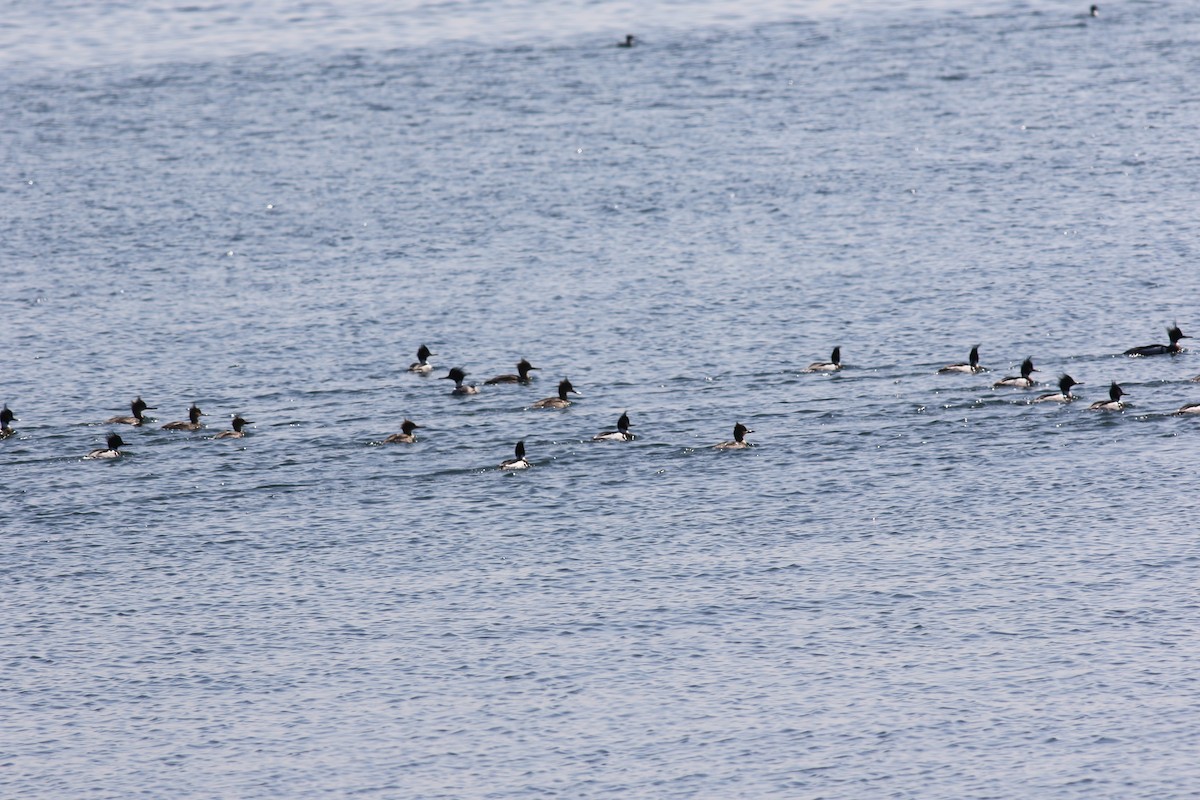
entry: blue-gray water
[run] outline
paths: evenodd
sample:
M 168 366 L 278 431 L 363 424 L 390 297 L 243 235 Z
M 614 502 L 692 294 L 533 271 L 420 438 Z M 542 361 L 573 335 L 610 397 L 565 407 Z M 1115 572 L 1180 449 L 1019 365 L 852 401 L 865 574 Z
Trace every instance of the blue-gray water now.
M 1187 3 L 1102 4 L 1005 2 L 986 13 L 948 5 L 729 8 L 715 2 L 636 13 L 617 3 L 578 4 L 551 18 L 528 0 L 463 5 L 306 4 L 20 4 L 0 31 L 0 339 L 5 357 L 0 399 L 16 411 L 18 435 L 0 442 L 0 795 L 6 798 L 586 798 L 1195 798 L 1200 780 L 1195 463 L 1199 421 L 1169 414 L 1200 397 L 1200 357 L 1124 358 L 1124 348 L 1164 340 L 1168 323 L 1197 334 L 1198 18 Z M 524 357 L 542 368 L 533 387 L 492 387 L 460 400 L 438 376 L 460 363 L 480 382 Z M 121 430 L 129 455 L 113 462 L 83 461 L 139 393 L 157 424 Z M 1064 370 L 1085 383 L 1072 406 L 1029 405 Z M 1041 370 L 1038 391 L 990 389 L 1028 355 Z M 529 411 L 565 375 L 585 394 L 565 411 Z M 627 409 L 641 438 L 627 445 L 589 441 Z M 194 401 L 209 414 L 200 434 L 160 431 Z M 937 376 L 978 342 L 988 374 Z M 1115 379 L 1130 392 L 1124 414 L 1088 412 Z M 535 468 L 515 476 L 494 469 L 523 438 Z M 712 451 L 740 420 L 754 429 L 750 451 Z M 380 445 L 406 416 L 423 424 L 416 446 Z M 833 376 L 801 372 L 840 343 L 847 369 Z M 211 440 L 236 411 L 254 422 L 245 440 Z M 405 372 L 422 342 L 439 354 L 428 379 Z M 640 47 L 612 46 L 632 30 Z

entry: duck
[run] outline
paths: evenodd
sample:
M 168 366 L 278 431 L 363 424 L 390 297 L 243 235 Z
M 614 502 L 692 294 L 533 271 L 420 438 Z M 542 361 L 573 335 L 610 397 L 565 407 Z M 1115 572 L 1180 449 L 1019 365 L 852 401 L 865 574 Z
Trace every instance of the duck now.
M 582 396 L 582 394 L 575 389 L 569 380 L 564 378 L 558 385 L 558 395 L 555 397 L 545 398 L 534 403 L 530 408 L 539 409 L 551 408 L 555 409 L 566 408 L 572 403 L 567 397 L 567 393 L 572 393 Z
M 531 379 L 528 373 L 532 370 L 540 369 L 530 364 L 526 359 L 521 359 L 517 364 L 518 374 L 505 374 L 496 376 L 485 381 L 484 385 L 508 384 L 512 383 L 529 384 Z
M 842 369 L 840 353 L 840 346 L 837 346 L 832 349 L 831 357 L 829 362 L 812 362 L 803 372 L 809 373 L 814 372 L 823 372 L 838 371 Z
M 968 363 L 960 363 L 948 365 L 937 370 L 939 374 L 960 373 L 978 373 L 984 371 L 984 368 L 979 365 L 978 345 L 974 345 L 971 349 L 969 353 Z
M 617 43 L 617 47 L 626 48 L 634 47 L 636 42 L 636 37 L 632 34 L 627 34 L 624 40 Z
M 715 445 L 713 449 L 741 449 L 750 447 L 751 445 L 743 440 L 747 433 L 755 432 L 739 422 L 735 424 L 733 434 L 735 438 L 731 441 L 726 441 Z
M 1021 365 L 1021 376 L 1007 376 L 993 384 L 993 388 L 1009 387 L 1026 388 L 1032 388 L 1036 383 L 1031 379 L 1030 374 L 1039 371 L 1035 369 L 1031 358 L 1026 358 Z
M 115 433 L 108 433 L 106 441 L 107 447 L 102 449 L 96 449 L 89 452 L 83 457 L 86 459 L 108 459 L 121 457 L 124 454 L 120 452 L 119 448 L 125 444 L 120 436 Z
M 243 438 L 245 435 L 243 428 L 246 424 L 254 424 L 246 420 L 239 415 L 234 415 L 232 422 L 232 430 L 223 431 L 217 434 L 213 439 L 239 438 Z
M 139 395 L 131 404 L 132 416 L 116 416 L 107 420 L 107 424 L 124 424 L 136 426 L 140 426 L 144 424 L 145 420 L 142 412 L 148 410 L 154 410 L 154 407 L 149 407 L 142 399 Z
M 593 441 L 632 441 L 637 437 L 628 430 L 631 426 L 627 412 L 621 415 L 617 422 L 617 430 L 604 432 L 599 433 L 593 437 Z
M 402 432 L 388 436 L 383 443 L 414 443 L 416 440 L 413 431 L 421 426 L 411 420 L 405 419 L 401 426 Z
M 194 404 L 190 408 L 188 413 L 189 421 L 178 421 L 167 423 L 161 427 L 165 430 L 172 430 L 193 431 L 201 429 L 203 426 L 199 421 L 199 417 L 204 415 L 202 411 Z
M 1155 344 L 1131 348 L 1125 351 L 1123 355 L 1132 356 L 1174 355 L 1184 350 L 1178 343 L 1181 338 L 1193 338 L 1184 334 L 1177 325 L 1173 325 L 1167 329 L 1170 341 L 1170 345 Z
M 1114 381 L 1110 384 L 1109 395 L 1109 400 L 1105 401 L 1096 401 L 1089 406 L 1089 410 L 1110 411 L 1120 411 L 1124 409 L 1126 405 L 1120 398 L 1126 394 L 1122 387 Z
M 6 403 L 0 411 L 0 439 L 7 438 L 15 434 L 15 430 L 11 426 L 11 422 L 19 420 L 9 408 Z
M 417 355 L 418 361 L 409 366 L 408 371 L 421 374 L 429 374 L 432 370 L 432 365 L 428 363 L 428 358 L 433 355 L 438 355 L 430 351 L 427 345 L 423 344 L 418 348 Z
M 1089 16 L 1094 17 L 1099 17 L 1099 9 L 1097 4 L 1091 4 L 1089 11 Z
M 464 385 L 463 381 L 468 374 L 460 367 L 456 367 L 450 369 L 447 375 L 441 378 L 455 380 L 455 387 L 450 394 L 457 396 L 475 395 L 479 393 L 479 389 L 473 385 Z
M 1063 373 L 1058 382 L 1060 391 L 1056 393 L 1049 393 L 1038 396 L 1033 402 L 1037 403 L 1046 402 L 1052 402 L 1067 403 L 1072 402 L 1077 398 L 1070 394 L 1071 387 L 1083 384 L 1074 380 L 1071 376 Z
M 520 470 L 530 468 L 531 464 L 525 457 L 525 447 L 523 441 L 519 441 L 515 446 L 515 457 L 501 462 L 498 469 L 505 470 Z
M 1181 407 L 1178 411 L 1174 412 L 1175 415 L 1189 415 L 1200 414 L 1200 403 L 1190 403 Z

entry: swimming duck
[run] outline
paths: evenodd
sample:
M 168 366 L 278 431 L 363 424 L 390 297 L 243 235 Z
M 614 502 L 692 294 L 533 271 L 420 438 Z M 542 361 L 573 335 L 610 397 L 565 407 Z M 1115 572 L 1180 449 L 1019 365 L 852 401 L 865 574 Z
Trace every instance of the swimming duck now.
M 139 395 L 131 404 L 132 416 L 116 416 L 107 420 L 107 424 L 126 424 L 136 426 L 140 426 L 144 424 L 145 420 L 142 413 L 147 410 L 155 410 L 147 405 Z
M 635 435 L 628 430 L 631 426 L 627 413 L 623 413 L 619 418 L 617 422 L 617 430 L 604 432 L 599 433 L 593 437 L 593 441 L 630 441 L 636 439 Z
M 1126 404 L 1119 399 L 1127 393 L 1114 381 L 1110 384 L 1109 395 L 1109 400 L 1105 401 L 1096 401 L 1089 406 L 1089 410 L 1114 411 L 1120 411 L 1124 409 Z
M 532 370 L 539 369 L 530 364 L 527 360 L 521 359 L 517 364 L 518 374 L 505 374 L 496 376 L 485 381 L 483 385 L 489 385 L 513 383 L 526 384 L 530 383 L 531 379 L 528 373 Z
M 421 426 L 411 420 L 405 419 L 401 426 L 402 432 L 388 436 L 383 443 L 414 443 L 416 440 L 413 431 Z
M 96 449 L 91 451 L 84 456 L 85 459 L 104 459 L 117 458 L 123 455 L 118 449 L 125 444 L 119 435 L 115 433 L 108 433 L 106 442 L 107 444 L 107 449 Z
M 744 441 L 744 436 L 748 433 L 753 433 L 754 431 L 748 428 L 739 422 L 735 424 L 734 431 L 734 440 L 722 442 L 714 446 L 714 449 L 738 449 L 747 448 L 752 445 Z
M 463 381 L 468 374 L 460 367 L 456 367 L 450 369 L 447 375 L 441 378 L 455 380 L 455 387 L 450 394 L 458 396 L 474 395 L 479 393 L 479 389 L 473 385 L 464 385 Z
M 809 373 L 814 372 L 820 372 L 837 371 L 842 369 L 840 358 L 840 345 L 832 349 L 830 362 L 815 362 L 809 365 L 803 372 Z
M 1099 17 L 1099 9 L 1097 5 L 1091 4 L 1089 11 L 1089 15 L 1092 17 Z
M 433 355 L 437 355 L 436 353 L 432 353 L 426 345 L 422 343 L 417 352 L 418 361 L 410 365 L 407 371 L 422 374 L 428 374 L 432 369 L 432 365 L 428 363 L 428 358 Z
M 0 412 L 0 439 L 7 438 L 13 435 L 15 431 L 11 426 L 11 422 L 15 421 L 19 421 L 5 403 Z
M 1024 388 L 1032 388 L 1036 383 L 1031 379 L 1030 375 L 1034 372 L 1039 371 L 1034 368 L 1031 358 L 1026 358 L 1021 365 L 1021 374 L 1019 377 L 1015 376 L 1008 376 L 994 383 L 993 388 L 1009 387 Z
M 1186 404 L 1177 411 L 1176 410 L 1175 415 L 1185 415 L 1200 414 L 1200 403 L 1192 403 L 1190 404 Z
M 205 415 L 194 403 L 190 408 L 188 413 L 189 417 L 189 421 L 177 421 L 165 424 L 161 427 L 165 430 L 172 430 L 193 431 L 201 429 L 203 426 L 199 421 L 199 417 Z
M 968 363 L 961 363 L 948 365 L 937 370 L 939 374 L 958 373 L 977 373 L 981 372 L 985 369 L 979 365 L 978 344 L 970 349 Z
M 1077 398 L 1070 393 L 1071 386 L 1084 385 L 1074 380 L 1071 376 L 1065 374 L 1060 377 L 1058 384 L 1060 391 L 1056 393 L 1049 393 L 1038 396 L 1033 402 L 1037 403 L 1046 402 L 1052 402 L 1067 403 L 1072 402 Z
M 626 48 L 630 48 L 634 46 L 636 41 L 636 37 L 631 34 L 627 34 L 625 39 L 617 43 L 618 47 Z
M 531 408 L 538 409 L 551 408 L 556 409 L 568 407 L 571 403 L 567 396 L 568 393 L 574 393 L 581 396 L 583 395 L 576 390 L 568 379 L 563 379 L 558 385 L 558 396 L 547 398 L 538 401 L 531 406 Z
M 243 438 L 245 435 L 242 428 L 247 424 L 254 424 L 246 420 L 239 415 L 235 415 L 232 420 L 232 430 L 223 431 L 217 434 L 213 439 L 239 438 Z
M 531 465 L 525 457 L 525 447 L 523 441 L 519 441 L 515 447 L 515 458 L 506 460 L 499 465 L 499 469 L 504 470 L 519 470 L 529 468 Z
M 1123 355 L 1134 356 L 1175 355 L 1184 349 L 1177 344 L 1181 338 L 1193 338 L 1183 334 L 1179 327 L 1174 325 L 1168 328 L 1168 335 L 1170 339 L 1170 345 L 1155 344 L 1131 348 L 1125 351 Z

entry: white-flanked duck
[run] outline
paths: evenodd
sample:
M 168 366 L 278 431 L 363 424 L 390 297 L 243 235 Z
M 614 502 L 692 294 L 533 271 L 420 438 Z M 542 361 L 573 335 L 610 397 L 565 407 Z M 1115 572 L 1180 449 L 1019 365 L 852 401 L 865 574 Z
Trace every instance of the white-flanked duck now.
M 504 470 L 520 470 L 530 468 L 531 464 L 525 457 L 525 447 L 523 441 L 519 441 L 515 446 L 515 457 L 504 461 L 499 465 L 499 469 Z
M 1170 341 L 1170 345 L 1155 344 L 1131 348 L 1125 351 L 1123 355 L 1134 356 L 1174 355 L 1184 350 L 1178 343 L 1182 338 L 1193 338 L 1183 334 L 1178 325 L 1173 325 L 1167 329 Z
M 414 443 L 416 439 L 413 431 L 421 426 L 411 420 L 405 419 L 401 426 L 401 433 L 392 434 L 385 439 L 383 443 Z
M 627 413 L 623 413 L 619 418 L 617 422 L 617 430 L 604 432 L 599 433 L 593 437 L 593 441 L 632 441 L 637 437 L 628 430 L 631 426 Z
M 243 429 L 246 424 L 254 424 L 246 420 L 239 415 L 234 415 L 232 422 L 232 429 L 218 433 L 214 438 L 216 439 L 237 438 L 243 438 L 245 435 Z
M 9 408 L 6 403 L 0 411 L 0 439 L 7 438 L 15 434 L 15 430 L 11 426 L 12 421 L 20 421 Z
M 572 403 L 567 397 L 568 393 L 573 393 L 582 396 L 582 394 L 575 389 L 569 380 L 564 378 L 558 385 L 558 393 L 556 397 L 545 398 L 534 403 L 530 408 L 539 409 L 543 409 L 548 408 L 555 409 L 566 408 Z
M 455 386 L 450 394 L 458 396 L 474 395 L 480 393 L 477 386 L 464 384 L 463 381 L 468 374 L 460 367 L 456 367 L 450 369 L 447 375 L 440 379 L 455 380 Z
M 1084 384 L 1077 381 L 1067 374 L 1063 374 L 1058 381 L 1059 392 L 1040 395 L 1033 402 L 1037 403 L 1046 402 L 1050 402 L 1067 403 L 1072 402 L 1077 398 L 1070 393 L 1071 387 Z
M 1109 400 L 1105 401 L 1096 401 L 1089 406 L 1089 410 L 1108 411 L 1122 411 L 1127 406 L 1121 399 L 1126 393 L 1120 385 L 1113 381 L 1110 386 L 1109 393 Z
M 812 362 L 803 372 L 809 373 L 814 372 L 827 372 L 838 371 L 842 369 L 841 360 L 840 346 L 835 346 L 832 351 L 830 361 L 826 362 Z
M 432 365 L 428 363 L 429 357 L 437 354 L 430 351 L 426 345 L 422 343 L 417 352 L 418 361 L 409 366 L 408 371 L 413 373 L 426 374 L 432 371 Z
M 125 444 L 120 436 L 115 433 L 108 433 L 106 443 L 108 447 L 90 451 L 83 457 L 86 459 L 108 459 L 121 457 L 124 454 L 120 452 L 119 448 Z
M 1039 371 L 1034 368 L 1033 363 L 1031 358 L 1026 358 L 1021 365 L 1021 376 L 1007 376 L 993 384 L 993 388 L 1009 387 L 1024 388 L 1030 388 L 1035 385 L 1035 381 L 1030 377 L 1032 373 Z
M 960 373 L 967 373 L 972 374 L 984 371 L 983 367 L 979 365 L 979 356 L 978 351 L 979 345 L 975 345 L 970 349 L 968 363 L 960 363 L 948 365 L 937 370 L 939 374 Z
M 525 359 L 521 359 L 517 364 L 518 374 L 505 374 L 496 376 L 485 381 L 483 385 L 509 384 L 511 383 L 528 384 L 531 382 L 529 371 L 539 369 Z
M 747 433 L 755 432 L 739 422 L 735 424 L 733 434 L 735 438 L 731 441 L 722 442 L 714 446 L 714 449 L 741 449 L 750 447 L 751 445 L 743 440 Z
M 194 404 L 189 409 L 188 413 L 189 417 L 189 421 L 178 421 L 167 423 L 161 427 L 165 430 L 170 430 L 193 431 L 201 429 L 203 426 L 199 421 L 199 417 L 204 415 L 202 411 Z

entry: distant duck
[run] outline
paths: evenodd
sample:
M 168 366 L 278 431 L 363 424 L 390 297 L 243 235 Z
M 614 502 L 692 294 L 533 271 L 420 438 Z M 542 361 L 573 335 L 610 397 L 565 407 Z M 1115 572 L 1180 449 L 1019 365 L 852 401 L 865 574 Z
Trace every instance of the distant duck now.
M 618 47 L 626 48 L 630 48 L 635 46 L 636 41 L 636 37 L 632 34 L 627 34 L 624 40 L 617 43 Z
M 108 459 L 121 457 L 123 454 L 118 450 L 125 444 L 120 436 L 114 432 L 107 435 L 107 449 L 96 449 L 89 452 L 83 457 L 86 459 Z
M 623 413 L 617 421 L 617 431 L 602 432 L 593 437 L 593 441 L 630 441 L 636 439 L 635 435 L 628 430 L 631 426 L 627 413 Z
M 0 439 L 7 438 L 15 434 L 15 430 L 11 426 L 11 422 L 15 421 L 19 421 L 6 404 L 0 410 Z
M 217 434 L 213 439 L 242 438 L 245 436 L 243 429 L 246 424 L 254 424 L 246 420 L 239 415 L 235 415 L 232 420 L 232 430 L 223 431 Z
M 961 363 L 948 365 L 937 370 L 939 374 L 958 373 L 978 373 L 984 371 L 984 368 L 979 365 L 978 344 L 970 349 L 968 363 Z
M 416 440 L 413 431 L 421 426 L 411 420 L 405 419 L 401 426 L 402 432 L 388 436 L 383 443 L 414 443 Z
M 432 369 L 432 365 L 428 363 L 428 358 L 433 355 L 437 355 L 436 353 L 432 353 L 426 345 L 422 344 L 417 351 L 417 355 L 418 361 L 411 364 L 407 371 L 422 374 L 428 374 Z
M 1038 370 L 1035 369 L 1031 358 L 1026 358 L 1021 365 L 1021 376 L 1008 376 L 994 383 L 993 388 L 1009 387 L 1024 388 L 1032 388 L 1036 383 L 1031 379 L 1030 375 Z
M 1099 9 L 1097 5 L 1093 4 L 1090 6 L 1089 15 L 1092 17 L 1099 17 Z
M 525 447 L 523 441 L 519 441 L 515 447 L 515 458 L 506 460 L 499 465 L 499 469 L 504 470 L 520 470 L 529 468 L 531 464 L 525 457 Z
M 840 350 L 840 345 L 833 348 L 829 362 L 815 362 L 809 365 L 803 372 L 809 373 L 814 372 L 827 372 L 842 370 Z
M 1068 403 L 1073 401 L 1077 398 L 1071 394 L 1070 390 L 1074 386 L 1083 384 L 1074 380 L 1071 376 L 1065 374 L 1060 377 L 1058 384 L 1060 391 L 1056 393 L 1049 393 L 1038 396 L 1033 402 L 1037 403 L 1048 402 Z
M 189 417 L 189 421 L 177 421 L 165 424 L 161 427 L 165 430 L 170 430 L 193 431 L 201 429 L 203 426 L 199 421 L 199 417 L 204 415 L 202 411 L 194 404 L 190 408 L 188 413 Z
M 527 384 L 532 381 L 528 373 L 532 370 L 540 369 L 530 364 L 526 359 L 521 359 L 517 364 L 518 374 L 504 374 L 496 376 L 485 381 L 483 385 L 507 384 L 512 383 Z
M 1167 329 L 1170 340 L 1170 345 L 1155 344 L 1131 348 L 1123 353 L 1128 356 L 1141 356 L 1172 355 L 1182 352 L 1183 348 L 1178 345 L 1179 339 L 1192 338 L 1183 334 L 1179 327 L 1173 325 Z
M 735 424 L 733 435 L 734 435 L 734 440 L 722 442 L 714 446 L 714 449 L 741 449 L 750 447 L 751 445 L 743 440 L 747 433 L 755 432 L 739 422 Z
M 118 416 L 108 419 L 106 424 L 124 424 L 136 426 L 140 426 L 144 424 L 145 420 L 142 413 L 147 410 L 154 410 L 154 408 L 148 406 L 139 395 L 131 404 L 132 416 Z
M 457 396 L 475 395 L 479 393 L 479 389 L 473 385 L 464 385 L 463 381 L 468 374 L 460 367 L 456 367 L 450 369 L 447 375 L 441 378 L 455 380 L 455 387 L 450 394 Z
M 1200 403 L 1192 403 L 1190 404 L 1186 404 L 1177 411 L 1176 410 L 1175 415 L 1195 415 L 1200 414 Z
M 1089 410 L 1112 411 L 1121 411 L 1127 406 L 1120 398 L 1127 393 L 1114 380 L 1109 387 L 1109 401 L 1096 401 L 1089 406 Z
M 553 409 L 566 408 L 572 403 L 567 397 L 567 393 L 572 393 L 582 396 L 582 394 L 576 390 L 568 379 L 563 379 L 558 385 L 558 396 L 547 398 L 537 401 L 530 408 L 539 409 L 549 408 Z

